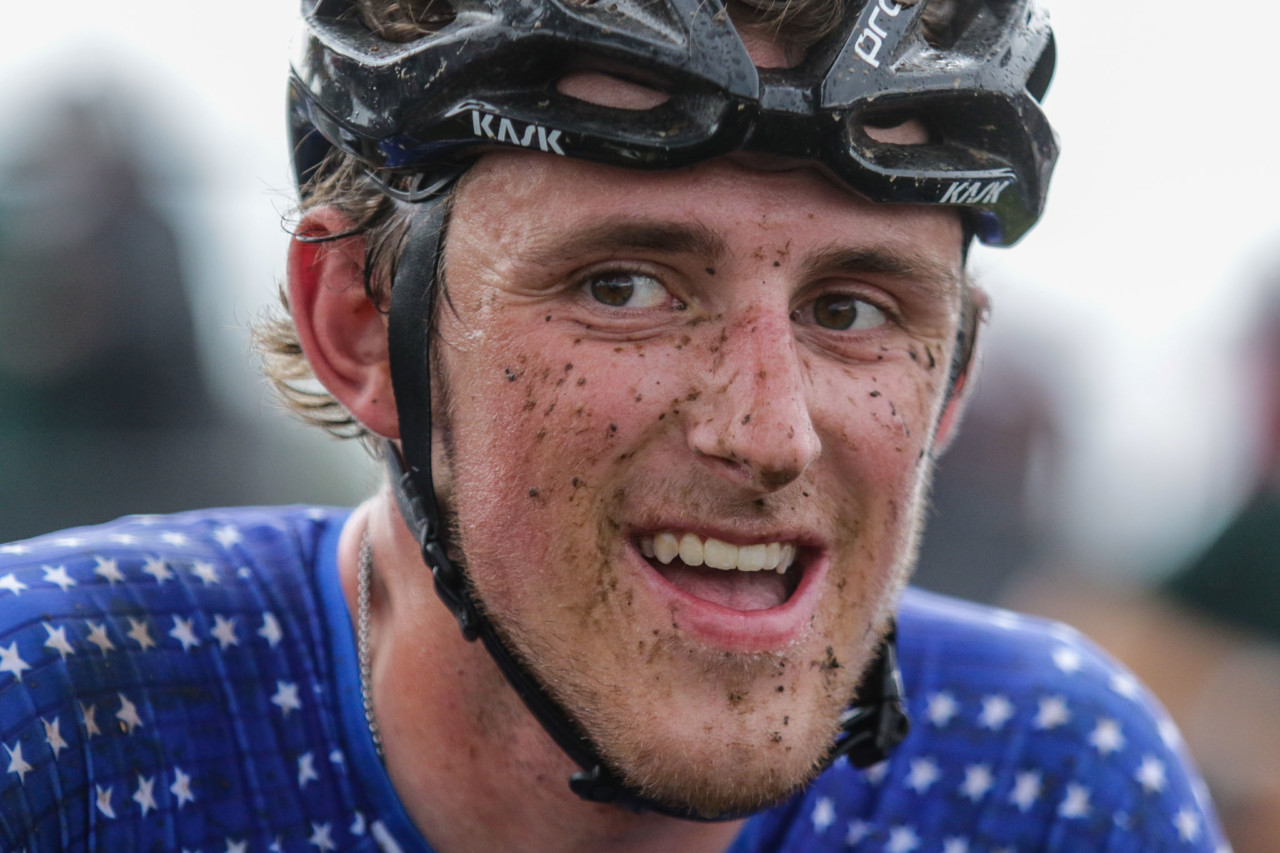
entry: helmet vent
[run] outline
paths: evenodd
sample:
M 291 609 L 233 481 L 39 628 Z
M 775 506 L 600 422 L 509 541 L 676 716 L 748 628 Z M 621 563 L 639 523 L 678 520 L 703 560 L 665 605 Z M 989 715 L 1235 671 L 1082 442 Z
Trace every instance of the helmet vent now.
M 555 85 L 558 92 L 574 99 L 599 106 L 625 110 L 641 111 L 651 109 L 667 102 L 671 98 L 668 93 L 658 89 L 597 70 L 583 69 L 570 72 L 558 80 Z

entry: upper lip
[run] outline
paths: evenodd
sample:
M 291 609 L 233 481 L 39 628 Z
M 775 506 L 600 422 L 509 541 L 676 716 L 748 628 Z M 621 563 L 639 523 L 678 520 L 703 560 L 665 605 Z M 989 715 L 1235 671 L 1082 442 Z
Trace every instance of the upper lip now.
M 686 520 L 669 520 L 633 527 L 630 531 L 630 539 L 636 540 L 644 536 L 651 536 L 664 531 L 691 533 L 704 538 L 712 537 L 728 543 L 740 546 L 774 542 L 791 543 L 800 548 L 812 548 L 825 549 L 826 543 L 825 539 L 813 531 L 771 526 L 748 530 L 738 527 L 728 527 Z

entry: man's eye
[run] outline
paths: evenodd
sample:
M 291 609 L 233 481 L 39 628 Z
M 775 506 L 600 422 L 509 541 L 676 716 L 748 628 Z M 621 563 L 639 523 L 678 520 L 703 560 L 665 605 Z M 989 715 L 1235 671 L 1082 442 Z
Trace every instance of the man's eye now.
M 824 328 L 835 330 L 862 330 L 875 328 L 884 324 L 887 318 L 884 312 L 872 303 L 849 294 L 834 293 L 821 296 L 814 300 L 806 309 L 796 313 L 811 314 L 811 321 Z
M 660 307 L 671 300 L 670 294 L 656 278 L 642 273 L 625 271 L 617 271 L 595 276 L 584 283 L 584 287 L 594 300 L 609 307 L 646 308 Z

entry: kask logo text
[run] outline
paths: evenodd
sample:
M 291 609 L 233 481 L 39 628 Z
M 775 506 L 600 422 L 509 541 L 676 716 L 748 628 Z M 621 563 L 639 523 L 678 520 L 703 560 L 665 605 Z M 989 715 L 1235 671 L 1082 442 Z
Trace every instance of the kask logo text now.
M 559 145 L 562 130 L 548 128 L 532 122 L 519 122 L 487 111 L 473 103 L 465 103 L 447 113 L 449 117 L 470 111 L 473 134 L 477 137 L 526 148 L 530 148 L 565 156 L 565 152 Z
M 997 204 L 1001 193 L 1013 183 L 1013 180 L 995 180 L 953 181 L 939 200 L 939 204 Z

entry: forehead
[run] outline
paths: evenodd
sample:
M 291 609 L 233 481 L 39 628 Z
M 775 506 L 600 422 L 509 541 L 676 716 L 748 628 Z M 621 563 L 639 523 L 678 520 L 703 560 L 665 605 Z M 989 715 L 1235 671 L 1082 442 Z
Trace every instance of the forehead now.
M 958 278 L 962 264 L 962 230 L 958 213 L 946 207 L 872 203 L 824 176 L 818 168 L 794 162 L 732 156 L 677 170 L 648 172 L 529 152 L 503 151 L 486 155 L 467 174 L 458 187 L 451 219 L 451 240 L 467 232 L 484 234 L 499 250 L 541 242 L 580 244 L 584 235 L 627 234 L 626 223 L 643 222 L 660 231 L 666 225 L 697 238 L 698 249 L 706 254 L 730 255 L 752 250 L 757 242 L 785 245 L 794 256 L 873 249 L 903 257 Z

